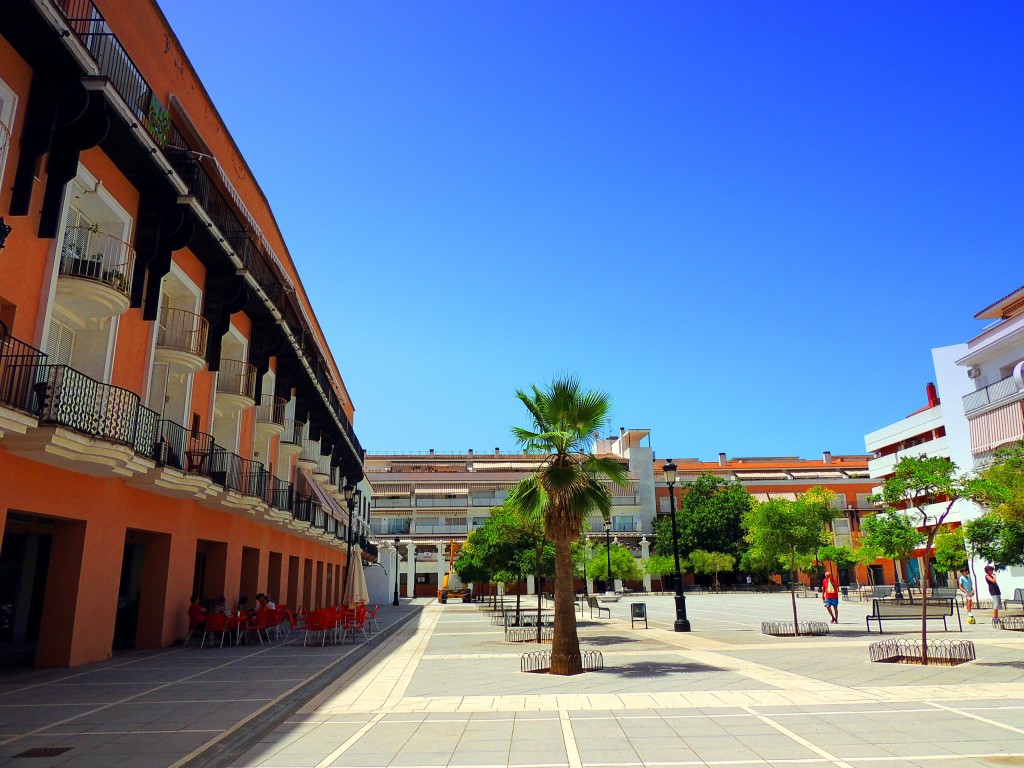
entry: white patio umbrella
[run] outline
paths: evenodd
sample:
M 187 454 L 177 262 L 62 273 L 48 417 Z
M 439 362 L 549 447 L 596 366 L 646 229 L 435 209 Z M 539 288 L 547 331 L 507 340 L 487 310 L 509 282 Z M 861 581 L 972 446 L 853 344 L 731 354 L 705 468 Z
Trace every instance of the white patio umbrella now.
M 353 609 L 361 605 L 367 605 L 369 601 L 367 586 L 362 563 L 361 550 L 356 544 L 352 551 L 352 561 L 347 569 L 347 577 L 343 599 L 344 604 Z

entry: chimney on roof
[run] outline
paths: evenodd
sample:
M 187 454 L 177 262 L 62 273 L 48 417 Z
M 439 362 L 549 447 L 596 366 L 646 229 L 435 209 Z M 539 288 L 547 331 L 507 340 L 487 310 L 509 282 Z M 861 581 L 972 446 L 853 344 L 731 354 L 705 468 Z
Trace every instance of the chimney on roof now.
M 932 408 L 940 404 L 940 400 L 937 394 L 936 384 L 929 382 L 926 386 L 926 392 L 928 404 L 928 408 Z
M 473 449 L 468 449 L 467 452 L 467 456 L 472 457 L 473 455 Z
M 719 466 L 723 467 L 727 466 L 727 456 L 725 452 L 720 452 L 718 455 L 718 460 Z
M 435 454 L 435 450 L 431 448 L 430 450 L 429 448 L 429 454 L 430 456 L 434 456 Z
M 495 456 L 500 456 L 500 448 L 496 447 L 494 453 Z
M 626 430 L 622 427 L 620 427 L 619 430 L 620 438 L 623 436 Z
M 832 455 L 830 451 L 823 451 L 823 464 L 828 465 L 832 463 Z

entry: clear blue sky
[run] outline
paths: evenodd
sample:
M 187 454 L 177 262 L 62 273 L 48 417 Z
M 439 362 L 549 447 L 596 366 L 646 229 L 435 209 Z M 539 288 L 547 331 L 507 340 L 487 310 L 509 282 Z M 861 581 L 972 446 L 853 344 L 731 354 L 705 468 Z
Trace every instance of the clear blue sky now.
M 567 370 L 614 397 L 614 426 L 649 428 L 658 456 L 801 455 L 863 451 L 863 435 L 924 405 L 924 384 L 933 378 L 929 348 L 964 341 L 981 329 L 973 314 L 1024 282 L 1024 5 L 1015 3 L 492 2 L 226 2 L 159 0 L 271 202 L 356 406 L 356 430 L 368 451 L 513 448 L 508 426 L 527 422 L 513 391 Z

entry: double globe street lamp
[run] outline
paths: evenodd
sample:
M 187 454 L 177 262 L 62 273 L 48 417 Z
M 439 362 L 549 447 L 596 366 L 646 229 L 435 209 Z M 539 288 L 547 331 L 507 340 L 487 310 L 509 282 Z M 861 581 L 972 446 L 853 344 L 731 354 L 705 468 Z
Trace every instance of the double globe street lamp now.
M 349 480 L 343 488 L 344 497 L 347 503 L 349 512 L 347 536 L 347 551 L 345 573 L 345 577 L 343 589 L 347 588 L 353 540 L 353 516 L 354 510 L 361 498 L 361 491 Z
M 678 545 L 678 538 L 674 492 L 674 487 L 677 475 L 677 467 L 670 458 L 662 468 L 669 491 L 670 511 L 672 527 L 672 541 L 674 561 L 675 603 L 676 616 L 674 624 L 674 632 L 687 632 L 691 631 L 690 623 L 687 618 L 685 596 L 683 590 L 682 578 Z

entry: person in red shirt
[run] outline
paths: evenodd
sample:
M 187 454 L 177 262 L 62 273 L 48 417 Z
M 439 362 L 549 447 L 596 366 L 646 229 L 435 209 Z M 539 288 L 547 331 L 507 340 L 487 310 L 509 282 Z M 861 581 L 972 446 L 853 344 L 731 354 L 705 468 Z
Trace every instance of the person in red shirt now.
M 837 582 L 830 572 L 826 572 L 822 585 L 823 602 L 831 618 L 831 623 L 838 623 L 838 618 L 839 590 Z
M 207 610 L 201 606 L 198 595 L 193 594 L 190 599 L 190 604 L 188 610 L 188 614 L 190 627 L 190 631 L 194 631 L 200 629 L 205 625 Z

